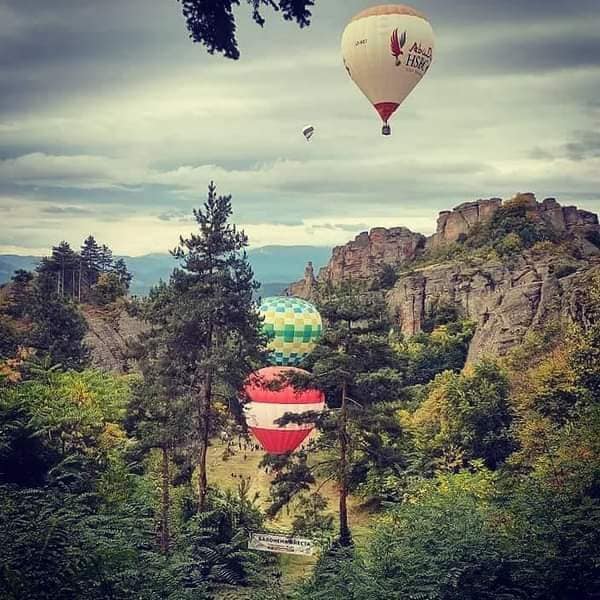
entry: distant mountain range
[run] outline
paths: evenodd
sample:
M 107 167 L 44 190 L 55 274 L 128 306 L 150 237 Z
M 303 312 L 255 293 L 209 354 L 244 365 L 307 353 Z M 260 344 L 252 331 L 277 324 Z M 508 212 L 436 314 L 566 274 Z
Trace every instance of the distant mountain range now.
M 316 271 L 327 263 L 331 254 L 331 248 L 315 246 L 266 246 L 248 250 L 248 256 L 254 271 L 256 280 L 261 283 L 260 296 L 277 295 L 290 283 L 300 278 L 308 261 L 312 261 Z M 155 253 L 134 257 L 123 256 L 134 278 L 131 287 L 131 293 L 135 295 L 145 295 L 151 287 L 160 280 L 167 280 L 171 272 L 176 265 L 176 261 L 168 254 Z M 0 255 L 0 284 L 8 281 L 16 269 L 34 270 L 41 257 L 35 256 L 7 255 Z

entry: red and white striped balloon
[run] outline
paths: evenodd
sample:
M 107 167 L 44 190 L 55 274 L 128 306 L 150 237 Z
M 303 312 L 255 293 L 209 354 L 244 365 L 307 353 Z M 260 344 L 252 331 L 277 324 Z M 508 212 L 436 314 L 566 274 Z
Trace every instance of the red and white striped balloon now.
M 325 398 L 323 392 L 316 389 L 296 390 L 292 385 L 284 384 L 279 389 L 269 389 L 268 383 L 289 377 L 290 373 L 308 373 L 300 369 L 292 367 L 266 367 L 251 375 L 245 383 L 244 390 L 250 401 L 245 405 L 244 410 L 249 428 L 267 453 L 272 454 L 281 454 L 293 452 L 314 429 L 314 423 L 300 424 L 291 423 L 281 426 L 274 422 L 279 419 L 286 413 L 301 414 L 307 412 L 321 412 L 325 405 Z

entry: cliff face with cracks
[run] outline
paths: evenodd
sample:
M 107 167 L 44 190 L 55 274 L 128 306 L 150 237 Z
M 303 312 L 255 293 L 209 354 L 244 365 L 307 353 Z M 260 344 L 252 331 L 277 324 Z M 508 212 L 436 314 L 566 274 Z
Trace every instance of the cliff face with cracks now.
M 421 234 L 415 233 L 404 227 L 389 228 L 374 228 L 357 236 L 355 240 L 343 246 L 335 247 L 331 258 L 327 266 L 322 269 L 319 274 L 319 279 L 323 281 L 335 282 L 350 278 L 357 279 L 368 279 L 378 272 L 384 264 L 397 265 L 406 264 L 417 257 L 420 250 L 425 246 L 426 238 Z
M 401 273 L 394 287 L 386 293 L 391 318 L 406 336 L 420 332 L 424 321 L 433 304 L 441 299 L 454 303 L 463 315 L 476 323 L 475 334 L 471 343 L 468 361 L 473 362 L 487 355 L 501 355 L 520 342 L 528 331 L 536 328 L 554 318 L 562 316 L 578 317 L 578 299 L 590 273 L 600 269 L 600 248 L 589 240 L 591 234 L 600 236 L 600 228 L 597 215 L 571 206 L 561 206 L 553 197 L 537 203 L 534 194 L 520 194 L 513 198 L 526 208 L 527 214 L 533 221 L 541 221 L 558 235 L 570 240 L 577 256 L 560 256 L 555 249 L 524 251 L 510 259 L 469 257 L 465 259 L 443 261 L 402 273 L 427 249 L 435 250 L 465 238 L 475 227 L 488 221 L 503 203 L 497 198 L 461 204 L 451 211 L 440 212 L 435 234 L 428 238 L 404 228 L 376 229 L 360 234 L 354 241 L 334 249 L 331 260 L 319 273 L 318 281 L 336 283 L 346 279 L 373 280 L 386 262 L 398 268 Z M 303 280 L 290 286 L 288 293 L 308 298 L 313 295 L 317 281 L 311 268 Z M 557 270 L 555 265 L 562 260 L 570 262 L 567 269 Z
M 589 276 L 592 271 L 600 272 L 600 261 L 581 261 L 577 271 L 562 277 L 553 272 L 554 257 L 535 256 L 528 254 L 520 257 L 515 264 L 510 265 L 494 262 L 482 262 L 478 265 L 452 264 L 441 264 L 423 268 L 400 278 L 394 288 L 387 293 L 387 301 L 392 318 L 405 335 L 412 335 L 420 331 L 425 318 L 434 303 L 441 298 L 456 304 L 463 315 L 477 324 L 469 350 L 468 362 L 475 362 L 485 356 L 500 356 L 522 341 L 529 330 L 534 330 L 558 317 L 567 316 L 578 319 L 580 312 L 579 298 Z

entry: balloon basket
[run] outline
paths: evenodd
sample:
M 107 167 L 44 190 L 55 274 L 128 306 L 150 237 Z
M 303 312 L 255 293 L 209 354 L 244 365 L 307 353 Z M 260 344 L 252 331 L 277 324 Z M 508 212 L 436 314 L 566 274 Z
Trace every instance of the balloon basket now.
M 387 136 L 391 135 L 391 128 L 387 123 L 383 125 L 382 130 L 382 135 Z

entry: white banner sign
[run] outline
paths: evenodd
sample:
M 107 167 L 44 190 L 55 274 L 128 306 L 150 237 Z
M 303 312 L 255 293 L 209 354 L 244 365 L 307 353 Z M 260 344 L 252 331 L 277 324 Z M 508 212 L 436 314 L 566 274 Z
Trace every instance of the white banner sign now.
M 314 550 L 313 541 L 309 539 L 292 537 L 278 534 L 260 533 L 251 533 L 248 548 L 254 550 L 268 551 L 278 553 L 308 555 L 312 555 Z

